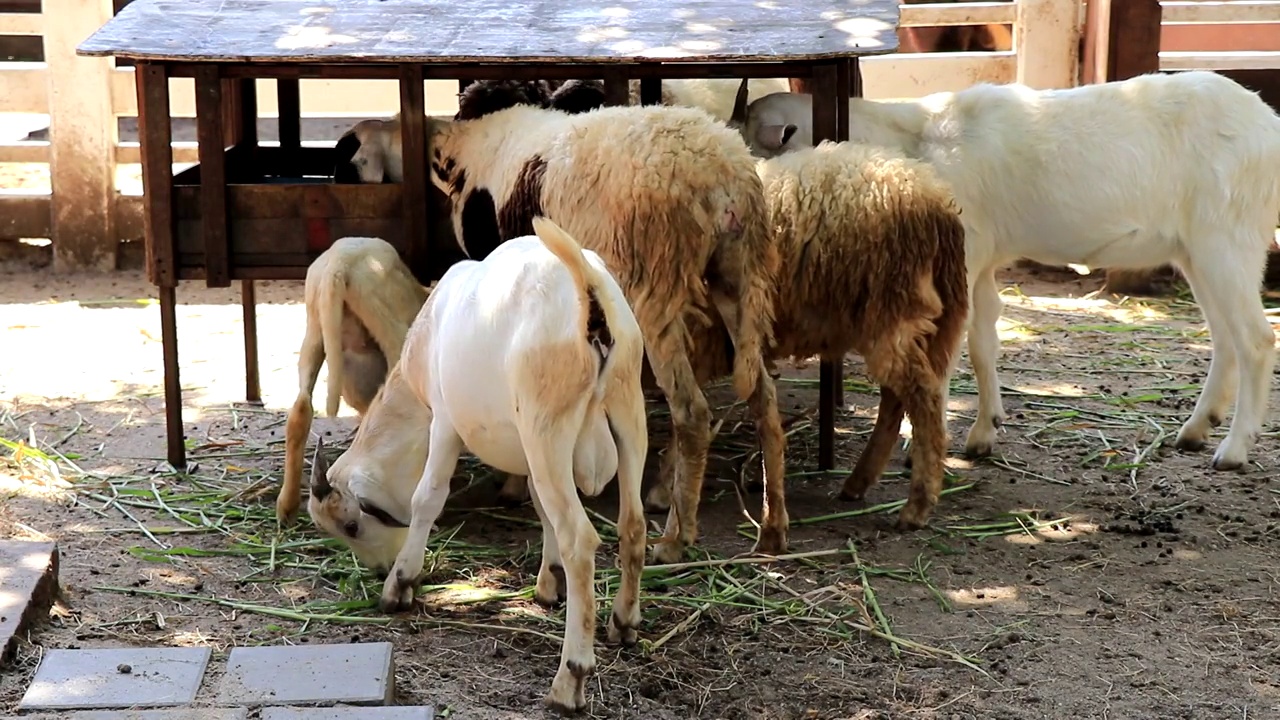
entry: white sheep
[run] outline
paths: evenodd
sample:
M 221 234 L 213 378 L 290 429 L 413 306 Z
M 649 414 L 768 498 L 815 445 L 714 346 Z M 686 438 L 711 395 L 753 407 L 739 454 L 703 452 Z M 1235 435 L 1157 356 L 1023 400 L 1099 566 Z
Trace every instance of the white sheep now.
M 299 508 L 305 444 L 313 421 L 312 393 L 322 364 L 328 363 L 326 415 L 336 417 L 341 399 L 363 416 L 384 380 L 388 369 L 399 358 L 405 335 L 428 295 L 390 243 L 375 237 L 346 237 L 338 239 L 308 267 L 304 288 L 307 325 L 298 360 L 299 393 L 287 416 L 284 478 L 277 499 L 277 516 L 281 523 L 291 521 Z
M 482 261 L 464 261 L 452 267 L 437 284 L 409 332 L 402 354 L 349 451 L 326 473 L 321 461 L 309 510 L 319 526 L 339 538 L 351 514 L 350 501 L 333 490 L 345 479 L 348 489 L 404 484 L 410 478 L 390 474 L 380 460 L 399 455 L 427 453 L 425 466 L 407 507 L 401 498 L 379 509 L 392 516 L 411 508 L 408 534 L 401 546 L 373 546 L 347 535 L 354 549 L 373 561 L 396 557 L 379 604 L 387 612 L 410 608 L 422 569 L 428 535 L 445 502 L 458 457 L 464 448 L 491 467 L 530 478 L 531 495 L 543 527 L 543 558 L 536 585 L 537 599 L 550 604 L 557 599 L 557 583 L 551 567 L 562 564 L 566 581 L 566 628 L 560 666 L 546 700 L 550 706 L 574 712 L 585 707 L 585 682 L 594 669 L 594 554 L 600 540 L 576 492 L 596 497 L 617 473 L 619 481 L 619 553 L 622 578 L 608 627 L 609 639 L 634 644 L 639 621 L 639 580 L 644 561 L 645 537 L 640 489 L 648 443 L 640 371 L 644 348 L 640 328 L 621 290 L 598 255 L 582 249 L 570 235 L 540 216 L 531 221 L 537 237 L 513 238 Z M 360 498 L 367 505 L 385 501 L 372 493 Z
M 430 158 L 432 182 L 450 197 L 455 237 L 469 256 L 482 259 L 506 240 L 529 233 L 531 217 L 544 213 L 605 259 L 624 290 L 644 332 L 648 361 L 671 408 L 680 492 L 668 515 L 666 535 L 673 540 L 655 547 L 655 559 L 673 563 L 696 538 L 696 519 L 710 436 L 710 412 L 690 361 L 701 349 L 688 343 L 690 328 L 718 311 L 737 351 L 733 373 L 737 392 L 758 407 L 766 477 L 782 482 L 784 442 L 772 379 L 760 369 L 771 322 L 771 297 L 778 256 L 767 239 L 761 183 L 749 151 L 737 134 L 701 110 L 662 106 L 608 107 L 577 115 L 518 105 L 473 120 L 431 124 Z M 766 503 L 757 550 L 776 553 L 784 549 L 787 523 L 785 506 Z M 367 142 L 354 157 L 377 152 L 380 146 Z M 376 182 L 379 162 L 363 163 Z
M 1230 430 L 1212 459 L 1217 470 L 1242 468 L 1261 431 L 1268 407 L 1275 336 L 1265 316 L 1259 290 L 1280 206 L 1280 117 L 1253 92 L 1214 72 L 1145 75 L 1122 81 L 1061 90 L 1034 90 L 1023 86 L 979 84 L 962 91 L 897 102 L 850 101 L 850 136 L 855 141 L 896 147 L 933 164 L 954 189 L 966 229 L 972 320 L 968 345 L 979 392 L 978 414 L 965 445 L 969 455 L 988 455 L 1005 415 L 998 389 L 996 323 L 1003 309 L 994 274 L 996 267 L 1020 257 L 1054 265 L 1074 264 L 1113 268 L 1175 264 L 1189 282 L 1209 325 L 1214 348 L 1208 376 L 1193 412 L 1177 434 L 1176 447 L 1186 450 L 1202 449 L 1212 428 L 1224 421 L 1234 397 L 1235 411 Z M 756 153 L 767 156 L 812 143 L 810 96 L 777 94 L 735 108 L 734 121 Z
M 700 108 L 719 121 L 726 122 L 731 118 L 740 81 L 732 78 L 663 79 L 661 101 L 664 105 Z M 788 78 L 758 78 L 741 81 L 747 83 L 749 101 L 773 93 L 789 91 L 790 86 Z M 640 104 L 640 81 L 634 80 L 629 83 L 630 103 L 634 105 Z

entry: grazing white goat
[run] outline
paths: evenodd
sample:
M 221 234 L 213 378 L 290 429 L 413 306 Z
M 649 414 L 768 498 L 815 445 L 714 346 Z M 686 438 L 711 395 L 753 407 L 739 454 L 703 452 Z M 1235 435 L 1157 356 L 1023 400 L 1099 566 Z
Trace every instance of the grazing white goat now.
M 1242 468 L 1262 429 L 1268 407 L 1275 337 L 1265 315 L 1259 290 L 1280 206 L 1280 117 L 1254 93 L 1217 73 L 1196 71 L 1168 75 L 1152 74 L 1121 81 L 1062 90 L 1035 90 L 1019 85 L 977 85 L 962 91 L 900 102 L 850 101 L 850 138 L 855 141 L 902 148 L 910 155 L 931 162 L 952 186 L 964 220 L 972 311 L 968 347 L 979 390 L 979 409 L 965 446 L 970 455 L 988 455 L 1005 415 L 998 389 L 996 324 L 1002 308 L 994 273 L 997 267 L 1022 256 L 1046 264 L 1117 268 L 1175 264 L 1187 279 L 1212 331 L 1213 354 L 1207 379 L 1192 414 L 1177 433 L 1178 449 L 1199 450 L 1236 401 L 1230 430 L 1212 459 L 1217 470 Z M 757 154 L 767 156 L 812 144 L 810 95 L 774 94 L 748 105 L 740 93 L 733 121 Z
M 594 554 L 600 540 L 576 492 L 594 497 L 618 474 L 621 581 L 608 628 L 610 640 L 634 644 L 640 619 L 638 596 L 645 544 L 640 488 L 648 442 L 640 372 L 644 348 L 639 326 L 622 292 L 601 259 L 541 215 L 531 221 L 537 237 L 520 237 L 502 244 L 483 261 L 458 262 L 438 282 L 410 330 L 402 354 L 351 447 L 326 475 L 321 461 L 309 509 L 318 525 L 339 538 L 352 507 L 387 502 L 388 485 L 405 485 L 410 478 L 386 473 L 400 470 L 404 456 L 426 454 L 425 467 L 407 506 L 402 496 L 379 509 L 392 517 L 411 507 L 409 530 L 401 547 L 377 547 L 347 534 L 354 548 L 373 561 L 384 561 L 398 550 L 379 603 L 386 612 L 410 608 L 422 569 L 429 530 L 442 509 L 459 455 L 465 448 L 487 465 L 530 478 L 531 495 L 543 527 L 543 558 L 536 585 L 538 599 L 554 603 L 558 587 L 551 567 L 562 564 L 566 580 L 567 622 L 560 666 L 546 700 L 551 706 L 572 712 L 584 708 L 586 679 L 594 669 Z
M 308 267 L 305 283 L 306 329 L 298 360 L 299 393 L 287 416 L 284 478 L 277 500 L 277 517 L 282 523 L 292 520 L 299 508 L 304 450 L 313 418 L 312 394 L 322 364 L 328 363 L 326 415 L 337 416 L 340 398 L 363 416 L 384 380 L 389 366 L 399 358 L 407 331 L 428 295 L 401 259 L 393 246 L 380 238 L 346 237 L 338 239 Z

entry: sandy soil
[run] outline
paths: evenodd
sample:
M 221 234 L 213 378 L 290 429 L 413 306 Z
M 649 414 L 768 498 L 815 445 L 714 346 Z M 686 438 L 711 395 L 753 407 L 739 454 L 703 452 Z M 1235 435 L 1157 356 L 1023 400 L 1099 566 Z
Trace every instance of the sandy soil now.
M 647 581 L 642 644 L 632 650 L 597 644 L 599 670 L 590 687 L 589 717 L 665 719 L 1074 718 L 1280 718 L 1280 641 L 1276 575 L 1280 533 L 1280 441 L 1269 424 L 1245 473 L 1209 471 L 1209 453 L 1183 454 L 1170 447 L 1208 366 L 1208 338 L 1198 311 L 1183 299 L 1146 303 L 1093 295 L 1098 279 L 1010 271 L 1001 369 L 1009 420 L 991 461 L 949 460 L 954 492 L 942 499 L 929 529 L 907 534 L 892 530 L 893 513 L 873 513 L 801 524 L 792 529 L 792 551 L 829 554 L 767 566 L 694 567 Z M 557 663 L 563 610 L 545 611 L 528 600 L 540 542 L 531 508 L 494 509 L 494 485 L 474 466 L 464 467 L 433 544 L 432 567 L 420 612 L 389 622 L 370 605 L 379 587 L 304 521 L 278 532 L 271 512 L 281 464 L 283 416 L 296 391 L 295 353 L 302 334 L 301 283 L 261 283 L 259 308 L 264 408 L 244 406 L 240 311 L 235 293 L 189 283 L 180 288 L 179 326 L 187 442 L 198 465 L 183 476 L 164 467 L 161 349 L 153 290 L 136 273 L 96 277 L 0 276 L 0 437 L 66 455 L 57 470 L 27 450 L 0 449 L 0 536 L 53 536 L 62 547 L 65 603 L 20 652 L 17 670 L 0 674 L 0 714 L 12 711 L 44 648 L 155 644 L 213 646 L 216 664 L 234 645 L 390 639 L 395 643 L 400 702 L 433 702 L 456 718 L 536 718 Z M 718 415 L 729 413 L 703 497 L 701 542 L 691 557 L 731 557 L 750 548 L 731 481 L 749 459 L 750 438 L 723 388 L 712 392 Z M 782 411 L 796 420 L 789 450 L 788 506 L 795 521 L 853 509 L 833 498 L 842 478 L 814 474 L 814 367 L 784 370 Z M 851 358 L 846 411 L 840 416 L 839 464 L 851 468 L 870 426 L 876 400 Z M 976 400 L 966 358 L 953 384 L 952 453 L 960 449 Z M 893 644 L 854 627 L 880 619 L 894 636 L 973 659 L 975 670 L 946 655 Z M 899 453 L 871 502 L 900 501 L 907 490 Z M 612 596 L 613 537 L 603 523 L 597 593 Z M 346 407 L 338 419 L 319 418 L 313 429 L 339 444 L 354 426 Z M 611 492 L 587 505 L 609 518 L 615 511 Z M 653 445 L 665 442 L 665 422 L 654 420 Z M 759 493 L 751 493 L 746 506 L 758 515 Z

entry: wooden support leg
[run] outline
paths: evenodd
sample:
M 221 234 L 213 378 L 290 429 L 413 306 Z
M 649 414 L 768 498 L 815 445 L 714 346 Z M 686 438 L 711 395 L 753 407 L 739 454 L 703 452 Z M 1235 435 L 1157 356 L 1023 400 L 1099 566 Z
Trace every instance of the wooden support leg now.
M 814 65 L 811 86 L 813 97 L 813 140 L 816 145 L 825 140 L 837 140 L 839 133 L 839 121 L 841 97 L 845 106 L 845 130 L 847 138 L 847 111 L 848 83 L 841 84 L 841 62 Z M 820 364 L 819 421 L 819 470 L 830 470 L 834 465 L 834 427 L 840 381 L 840 362 L 823 359 Z
M 283 171 L 292 175 L 301 171 L 298 166 L 301 146 L 300 113 L 300 91 L 298 79 L 280 78 L 277 82 L 278 128 L 279 142 L 283 158 Z
M 630 96 L 627 77 L 622 73 L 616 70 L 609 70 L 604 73 L 603 80 L 606 106 L 617 106 L 628 105 Z M 644 81 L 642 79 L 642 92 Z
M 424 75 L 422 65 L 401 65 L 399 82 L 400 92 L 403 165 L 404 235 L 408 251 L 408 264 L 418 278 L 426 277 L 429 259 L 429 244 L 428 229 L 429 215 L 427 198 L 429 182 L 427 170 L 429 164 L 425 108 Z
M 236 146 L 240 152 L 238 158 L 243 164 L 239 167 L 229 168 L 229 174 L 246 180 L 261 181 L 261 175 L 256 159 L 258 141 L 257 124 L 258 118 L 256 88 L 256 81 L 251 78 L 223 81 L 223 106 L 224 140 L 226 144 Z M 253 280 L 241 280 L 246 384 L 245 399 L 247 403 L 261 405 L 260 370 L 256 321 L 256 289 Z
M 640 99 L 641 105 L 656 105 L 661 103 L 661 90 L 662 78 L 650 78 L 646 77 L 641 79 L 640 84 Z
M 165 65 L 144 62 L 137 65 L 135 72 L 138 100 L 138 118 L 144 192 L 144 220 L 148 277 L 157 287 L 160 306 L 167 446 L 167 459 L 174 468 L 181 470 L 186 466 L 176 327 L 176 255 L 172 206 L 173 175 L 172 170 L 172 131 L 169 106 L 168 69 Z

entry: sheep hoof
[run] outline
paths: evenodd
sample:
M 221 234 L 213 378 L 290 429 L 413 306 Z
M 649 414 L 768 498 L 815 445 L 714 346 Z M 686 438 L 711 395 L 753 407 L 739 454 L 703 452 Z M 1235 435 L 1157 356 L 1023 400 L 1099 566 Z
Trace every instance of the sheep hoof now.
M 562 566 L 552 565 L 549 571 L 551 580 L 544 580 L 541 571 L 535 591 L 534 598 L 537 603 L 548 608 L 554 608 L 565 602 L 567 598 L 565 590 L 567 584 Z
M 654 545 L 653 552 L 654 564 L 673 564 L 681 561 L 683 556 L 684 544 L 679 542 L 665 542 Z
M 634 625 L 621 622 L 615 610 L 611 615 L 607 627 L 607 634 L 608 638 L 611 643 L 620 643 L 627 647 L 633 647 L 638 641 L 638 633 L 637 629 Z
M 1228 452 L 1228 443 L 1224 443 L 1218 449 L 1212 461 L 1212 468 L 1216 471 L 1228 471 L 1241 470 L 1245 465 L 1247 457 L 1243 456 L 1239 457 L 1231 457 L 1232 453 Z
M 896 526 L 899 531 L 907 532 L 917 530 L 927 526 L 931 513 L 931 509 L 923 509 L 913 508 L 909 502 L 901 512 Z
M 553 681 L 551 690 L 544 699 L 544 704 L 551 709 L 563 715 L 574 715 L 585 709 L 586 705 L 585 691 L 587 678 L 594 672 L 594 661 L 585 664 L 571 660 L 564 664 L 557 673 Z
M 993 448 L 993 442 L 983 441 L 981 442 L 972 442 L 966 445 L 965 452 L 965 456 L 969 459 L 976 459 L 988 457 L 992 454 Z
M 288 526 L 293 524 L 297 517 L 300 502 L 295 499 L 288 499 L 280 498 L 277 502 L 276 512 L 278 524 L 282 526 Z

